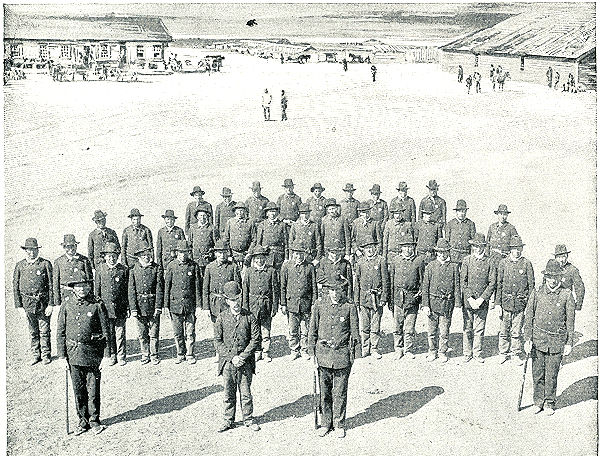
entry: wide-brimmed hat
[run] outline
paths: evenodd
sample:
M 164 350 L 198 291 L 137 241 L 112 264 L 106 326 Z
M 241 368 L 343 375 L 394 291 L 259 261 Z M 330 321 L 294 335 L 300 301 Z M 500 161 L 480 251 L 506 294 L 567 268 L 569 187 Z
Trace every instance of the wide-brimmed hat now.
M 372 208 L 372 206 L 370 202 L 366 201 L 362 202 L 360 202 L 358 208 L 358 212 L 369 212 Z
M 223 188 L 221 194 L 221 196 L 226 197 L 232 196 L 232 192 L 230 188 L 224 187 Z
M 564 244 L 559 244 L 555 246 L 555 249 L 554 256 L 562 255 L 571 253 Z
M 248 209 L 248 208 L 245 203 L 241 202 L 237 202 L 234 206 L 234 211 L 238 209 L 243 209 L 247 211 Z
M 193 196 L 197 193 L 200 193 L 202 195 L 206 194 L 205 193 L 201 188 L 200 186 L 194 186 L 192 191 L 190 193 L 191 196 Z
M 251 252 L 249 252 L 252 257 L 262 255 L 268 255 L 269 251 L 269 247 L 257 245 L 253 248 Z
M 399 181 L 398 188 L 397 186 L 396 190 L 401 191 L 406 191 L 410 188 L 407 185 L 407 183 L 403 181 L 401 181 L 400 183 Z
M 381 194 L 380 184 L 373 184 L 372 188 L 370 189 L 370 193 L 373 194 Z
M 108 243 L 105 243 L 101 250 L 101 255 L 108 253 L 120 254 L 120 250 L 119 246 L 115 243 L 111 242 L 106 242 Z
M 451 248 L 449 244 L 448 240 L 444 239 L 439 239 L 434 249 L 436 251 L 450 251 Z
M 236 300 L 240 298 L 241 294 L 241 289 L 237 281 L 229 281 L 223 285 L 223 294 L 226 299 L 232 300 Z
M 435 179 L 431 179 L 426 186 L 428 188 L 432 190 L 436 190 L 439 189 L 439 185 L 436 181 Z
M 422 213 L 427 214 L 431 214 L 435 212 L 434 206 L 432 202 L 428 199 L 423 203 L 423 206 L 421 210 Z
M 516 235 L 512 236 L 509 242 L 509 248 L 520 247 L 524 246 L 525 245 L 522 241 L 521 237 L 519 235 Z
M 76 241 L 75 235 L 71 234 L 65 234 L 63 238 L 63 242 L 61 244 L 63 247 L 71 245 L 76 245 L 80 243 Z
M 325 188 L 320 184 L 322 183 L 314 183 L 310 190 L 311 194 L 315 189 L 319 189 L 323 191 L 325 191 Z
M 342 190 L 345 192 L 352 192 L 356 190 L 353 185 L 352 183 L 346 183 L 344 188 Z
M 251 186 L 250 189 L 253 191 L 260 191 L 261 189 L 261 185 L 259 181 L 254 181 Z
M 487 242 L 484 234 L 480 233 L 476 233 L 473 238 L 474 239 L 468 240 L 469 244 L 476 246 L 483 246 L 487 245 Z
M 216 241 L 214 246 L 213 246 L 212 250 L 217 251 L 229 251 L 230 249 L 229 244 L 222 239 L 220 239 Z
M 144 215 L 140 213 L 139 209 L 135 208 L 133 208 L 130 211 L 130 215 L 129 213 L 128 218 L 131 218 L 136 216 L 141 217 Z
M 299 207 L 299 213 L 307 213 L 311 212 L 311 209 L 309 204 L 307 203 L 301 203 Z
M 286 188 L 289 187 L 293 187 L 294 185 L 293 180 L 291 179 L 285 179 L 283 184 L 282 186 Z
M 467 210 L 468 208 L 466 203 L 465 200 L 459 199 L 456 204 L 456 207 L 453 209 L 456 211 L 463 210 Z
M 325 251 L 328 252 L 333 252 L 340 253 L 345 251 L 345 248 L 341 247 L 329 246 L 331 247 L 325 247 Z
M 280 209 L 278 205 L 274 202 L 271 201 L 267 203 L 263 210 L 265 213 L 271 210 L 274 210 L 279 211 Z
M 338 204 L 335 198 L 330 198 L 326 200 L 325 204 L 325 208 L 326 208 L 330 206 L 335 206 L 340 207 L 340 204 Z
M 93 284 L 93 279 L 79 279 L 81 280 L 76 280 L 68 282 L 67 282 L 66 286 L 70 288 L 72 288 L 80 284 Z
M 203 212 L 209 215 L 211 214 L 211 212 L 208 206 L 203 204 L 195 208 L 194 213 L 195 216 L 196 214 L 196 217 L 199 212 Z
M 163 219 L 166 218 L 171 218 L 175 219 L 177 218 L 174 214 L 174 210 L 170 209 L 166 209 L 168 210 L 165 210 L 165 214 L 161 216 Z
M 184 252 L 188 252 L 192 250 L 189 241 L 183 240 L 179 240 L 175 249 L 177 251 Z
M 25 250 L 32 249 L 37 249 L 41 248 L 36 238 L 27 238 L 25 241 L 24 245 L 20 247 Z
M 402 202 L 395 200 L 390 204 L 389 212 L 393 214 L 393 213 L 404 212 L 406 209 L 406 205 Z
M 94 210 L 94 215 L 92 219 L 94 221 L 105 219 L 107 215 L 107 213 L 106 213 L 101 210 L 96 210 L 95 212 Z
M 378 243 L 377 241 L 373 240 L 365 239 L 367 240 L 363 240 L 360 244 L 361 249 L 362 248 L 372 245 L 377 245 Z
M 547 263 L 545 270 L 541 272 L 545 276 L 559 276 L 563 274 L 563 272 L 559 262 L 558 261 L 554 259 L 550 259 Z
M 505 204 L 501 204 L 497 207 L 499 208 L 493 212 L 496 214 L 503 213 L 509 214 L 512 212 L 510 212 Z

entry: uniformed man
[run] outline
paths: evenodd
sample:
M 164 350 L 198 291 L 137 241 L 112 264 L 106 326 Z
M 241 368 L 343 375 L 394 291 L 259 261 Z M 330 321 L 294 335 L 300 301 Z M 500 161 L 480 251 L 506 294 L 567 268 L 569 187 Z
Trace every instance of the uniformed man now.
M 434 249 L 439 239 L 443 238 L 442 228 L 441 224 L 433 220 L 432 216 L 435 210 L 432 201 L 425 201 L 420 210 L 422 218 L 417 223 L 414 228 L 414 234 L 417 241 L 416 247 L 418 255 L 425 255 L 427 264 L 435 259 L 433 253 Z
M 322 412 L 321 419 L 321 426 L 318 430 L 318 436 L 323 437 L 334 428 L 338 438 L 345 438 L 345 428 L 348 382 L 352 365 L 360 346 L 359 325 L 357 311 L 355 305 L 346 298 L 343 287 L 335 284 L 326 284 L 327 293 L 314 306 L 311 316 L 308 339 L 309 355 L 315 357 L 318 368 Z
M 463 317 L 463 354 L 465 363 L 473 359 L 483 364 L 482 349 L 486 320 L 489 307 L 489 301 L 495 289 L 496 281 L 496 269 L 486 251 L 486 244 L 485 236 L 481 233 L 476 233 L 473 238 L 468 241 L 472 248 L 471 254 L 463 258 L 460 272 L 463 301 L 462 309 Z
M 248 215 L 249 219 L 253 224 L 257 224 L 265 219 L 265 214 L 264 210 L 269 200 L 268 198 L 262 195 L 261 190 L 262 192 L 260 181 L 256 181 L 252 183 L 251 189 L 253 194 L 247 199 L 245 204 L 248 209 Z
M 311 219 L 317 223 L 320 226 L 321 219 L 323 218 L 326 212 L 325 202 L 326 204 L 326 198 L 322 195 L 325 190 L 321 183 L 315 183 L 310 190 L 313 196 L 309 197 L 306 202 L 308 203 L 311 210 Z
M 218 368 L 218 375 L 223 375 L 224 401 L 224 422 L 218 432 L 225 432 L 234 426 L 237 397 L 237 391 L 240 390 L 240 404 L 242 409 L 244 424 L 254 431 L 260 430 L 259 425 L 253 421 L 253 400 L 251 392 L 252 377 L 255 372 L 255 352 L 260 348 L 260 328 L 254 315 L 246 309 L 241 307 L 241 289 L 236 281 L 225 283 L 222 294 L 229 308 L 219 314 L 214 325 L 215 344 L 219 359 Z
M 165 276 L 165 287 L 164 312 L 172 322 L 177 354 L 176 365 L 186 360 L 191 364 L 196 364 L 194 353 L 195 336 L 196 308 L 202 308 L 202 291 L 200 267 L 190 258 L 191 248 L 189 241 L 181 240 L 177 246 L 177 260 L 169 263 Z
M 380 184 L 374 184 L 370 190 L 370 194 L 372 195 L 372 199 L 368 200 L 371 206 L 371 210 L 370 214 L 372 219 L 376 221 L 380 224 L 381 231 L 389 219 L 389 213 L 388 206 L 387 202 L 380 198 L 381 194 Z
M 408 231 L 398 239 L 397 243 L 400 245 L 401 251 L 399 255 L 394 256 L 388 264 L 390 288 L 389 308 L 393 313 L 395 323 L 394 338 L 394 347 L 397 360 L 404 356 L 413 360 L 415 356 L 413 352 L 416 334 L 415 329 L 416 319 L 422 296 L 421 287 L 423 281 L 425 262 L 423 256 L 417 256 L 415 250 L 415 244 L 412 232 Z
M 159 265 L 152 260 L 152 254 L 150 246 L 144 246 L 137 252 L 138 263 L 130 270 L 128 286 L 129 307 L 131 316 L 136 319 L 141 355 L 141 364 L 148 364 L 151 360 L 154 365 L 159 364 L 159 342 L 160 318 L 162 311 L 164 295 L 164 272 Z
M 405 220 L 415 224 L 417 219 L 416 214 L 416 206 L 415 202 L 413 198 L 407 195 L 407 192 L 409 188 L 405 181 L 400 181 L 396 189 L 398 192 L 398 196 L 394 197 L 390 202 L 390 209 L 392 204 L 397 203 L 402 205 L 405 207 L 405 211 L 404 216 Z
M 468 255 L 471 249 L 469 241 L 473 238 L 476 232 L 475 222 L 466 217 L 468 208 L 466 202 L 462 199 L 458 200 L 454 211 L 456 211 L 456 217 L 450 220 L 445 227 L 445 237 L 449 242 L 451 248 L 450 255 L 450 260 L 459 265 L 459 270 L 462 263 L 463 258 Z
M 292 179 L 285 179 L 283 186 L 286 190 L 286 192 L 280 196 L 277 201 L 277 205 L 280 210 L 280 219 L 288 226 L 288 232 L 293 222 L 295 222 L 299 217 L 299 208 L 302 202 L 301 197 L 294 193 L 294 184 Z
M 211 204 L 203 199 L 203 196 L 205 193 L 200 186 L 194 186 L 192 192 L 189 194 L 196 200 L 191 202 L 187 204 L 186 211 L 184 229 L 186 235 L 189 239 L 189 232 L 192 227 L 196 225 L 197 221 L 196 214 L 197 216 L 197 209 L 201 207 L 205 209 L 209 215 L 209 222 L 212 223 L 213 217 L 213 209 Z
M 103 248 L 105 243 L 112 242 L 116 244 L 120 247 L 120 245 L 117 234 L 113 229 L 106 227 L 106 218 L 107 214 L 101 210 L 96 210 L 92 219 L 95 222 L 97 227 L 88 235 L 88 257 L 94 269 L 96 269 L 98 264 L 104 261 L 103 257 L 100 253 Z
M 419 220 L 423 219 L 423 208 L 431 204 L 433 211 L 431 217 L 433 221 L 438 223 L 442 226 L 444 226 L 446 222 L 446 201 L 437 195 L 439 186 L 436 180 L 430 180 L 426 187 L 428 188 L 428 195 L 420 202 L 419 213 Z
M 222 240 L 218 240 L 213 249 L 216 259 L 208 264 L 205 270 L 202 283 L 203 297 L 203 305 L 206 310 L 209 310 L 211 320 L 214 324 L 220 312 L 229 309 L 222 293 L 224 284 L 232 281 L 237 282 L 241 287 L 241 276 L 240 271 L 236 263 L 230 260 L 230 250 L 228 245 Z
M 322 242 L 320 228 L 310 217 L 310 207 L 308 203 L 302 203 L 299 208 L 299 219 L 291 225 L 288 241 L 288 245 L 293 245 L 297 243 L 302 244 L 307 251 L 307 261 L 311 262 L 316 266 L 323 255 L 322 246 Z M 292 256 L 288 252 L 288 257 Z
M 346 193 L 346 197 L 340 201 L 341 212 L 341 216 L 346 219 L 350 227 L 353 221 L 358 217 L 358 211 L 359 201 L 353 197 L 355 189 L 352 183 L 346 183 L 345 187 L 342 190 Z
M 424 314 L 428 317 L 428 335 L 429 353 L 426 361 L 434 361 L 438 356 L 443 364 L 449 360 L 447 356 L 449 332 L 454 307 L 461 307 L 460 280 L 457 264 L 450 261 L 450 245 L 446 239 L 440 239 L 435 248 L 437 259 L 429 263 L 425 268 L 422 289 L 422 306 Z
M 344 290 L 346 298 L 351 302 L 355 302 L 354 284 L 352 266 L 350 262 L 344 257 L 344 253 L 345 249 L 341 248 L 331 247 L 326 250 L 327 255 L 320 261 L 317 273 L 318 288 L 320 291 L 319 295 L 322 296 L 323 293 L 327 294 L 327 290 L 321 291 L 323 287 L 322 284 L 340 284 Z
M 554 256 L 562 268 L 561 285 L 562 286 L 572 292 L 575 304 L 575 309 L 578 311 L 582 309 L 583 300 L 585 295 L 585 287 L 578 269 L 573 264 L 568 261 L 568 255 L 570 252 L 564 244 L 557 244 L 555 248 Z
M 205 207 L 198 207 L 196 210 L 196 216 L 197 222 L 196 226 L 192 226 L 189 231 L 189 239 L 192 249 L 192 259 L 199 267 L 201 274 L 203 274 L 206 265 L 214 259 L 214 253 L 213 248 L 218 236 L 215 228 L 209 220 L 209 213 Z
M 165 220 L 165 226 L 159 229 L 157 237 L 156 256 L 156 260 L 162 271 L 164 272 L 169 262 L 173 260 L 176 256 L 174 256 L 172 246 L 177 244 L 178 240 L 185 240 L 185 234 L 183 229 L 175 225 L 176 217 L 173 210 L 167 209 L 164 215 L 160 216 Z
M 118 246 L 113 243 L 106 243 L 102 253 L 106 262 L 99 265 L 95 275 L 94 284 L 95 295 L 102 300 L 106 308 L 109 328 L 109 335 L 108 342 L 111 348 L 111 365 L 118 363 L 123 367 L 126 363 L 126 320 L 130 315 L 128 296 L 129 269 L 118 262 L 119 252 Z
M 234 206 L 235 212 L 235 217 L 227 221 L 226 228 L 223 237 L 223 241 L 232 249 L 232 256 L 239 269 L 242 270 L 244 263 L 255 237 L 255 225 L 249 220 L 247 207 L 244 203 L 239 202 Z
M 16 308 L 22 308 L 27 318 L 31 343 L 31 360 L 29 364 L 33 365 L 41 361 L 45 364 L 49 364 L 51 360 L 50 322 L 54 304 L 52 266 L 49 261 L 38 256 L 40 247 L 36 238 L 28 238 L 21 247 L 26 252 L 26 258 L 18 262 L 14 270 L 13 281 L 14 304 Z
M 383 255 L 385 260 L 389 264 L 401 253 L 402 247 L 400 240 L 404 239 L 409 235 L 414 239 L 414 228 L 413 224 L 405 219 L 406 213 L 404 203 L 399 203 L 396 201 L 390 204 L 390 211 L 392 218 L 386 223 L 383 231 L 382 248 Z
M 256 352 L 256 360 L 264 359 L 267 362 L 271 362 L 270 349 L 271 338 L 270 336 L 272 319 L 277 313 L 279 307 L 280 295 L 280 289 L 278 275 L 276 271 L 271 265 L 267 264 L 268 248 L 257 244 L 252 251 L 252 262 L 246 273 L 242 279 L 242 286 L 243 308 L 250 311 L 256 318 L 261 329 L 261 346 Z
M 328 214 L 321 219 L 321 237 L 323 242 L 323 246 L 325 250 L 332 248 L 343 248 L 347 259 L 350 259 L 351 249 L 351 235 L 347 220 L 341 217 L 339 211 L 339 205 L 334 198 L 331 198 L 326 201 L 325 206 Z
M 523 320 L 525 307 L 531 294 L 534 290 L 535 284 L 533 267 L 530 261 L 521 255 L 524 245 L 519 235 L 511 237 L 508 245 L 510 252 L 509 256 L 498 263 L 497 278 L 496 304 L 500 305 L 500 317 L 502 321 L 499 337 L 499 350 L 502 363 L 510 359 L 511 352 L 518 365 L 524 364 L 521 358 Z
M 545 280 L 541 287 L 530 295 L 525 312 L 524 334 L 525 340 L 525 351 L 532 356 L 532 369 L 534 410 L 536 414 L 544 410 L 548 416 L 554 414 L 556 398 L 557 379 L 563 355 L 568 356 L 572 350 L 574 332 L 575 310 L 575 303 L 569 290 L 561 286 L 560 280 L 564 273 L 560 264 L 555 259 L 550 259 L 543 273 Z
M 128 217 L 131 219 L 131 225 L 124 229 L 122 237 L 122 262 L 126 267 L 130 268 L 137 263 L 137 257 L 134 253 L 140 250 L 140 246 L 149 245 L 153 247 L 153 239 L 151 231 L 149 228 L 141 223 L 141 217 L 143 216 L 137 208 L 132 208 Z
M 498 208 L 499 209 L 493 212 L 498 215 L 498 222 L 493 223 L 489 228 L 486 240 L 488 244 L 488 251 L 495 267 L 497 267 L 499 262 L 508 255 L 510 249 L 509 247 L 509 243 L 512 237 L 518 235 L 517 231 L 514 226 L 507 221 L 508 214 L 510 214 L 506 205 L 500 204 Z
M 100 395 L 101 373 L 100 365 L 104 359 L 111 358 L 111 348 L 107 341 L 110 337 L 106 311 L 102 300 L 92 295 L 92 278 L 84 278 L 70 282 L 66 285 L 72 288 L 76 298 L 65 302 L 59 312 L 57 323 L 57 350 L 59 359 L 65 359 L 71 376 L 78 418 L 79 422 L 74 434 L 80 435 L 90 429 L 97 435 L 106 428 L 100 421 Z
M 317 299 L 318 294 L 317 290 L 316 273 L 313 265 L 305 260 L 309 251 L 301 244 L 292 244 L 292 258 L 284 263 L 281 272 L 281 311 L 288 319 L 290 358 L 294 360 L 301 356 L 305 359 L 309 359 L 307 343 L 308 328 L 312 308 Z
M 85 280 L 93 278 L 92 268 L 89 259 L 81 254 L 77 253 L 77 242 L 73 234 L 65 234 L 61 245 L 64 249 L 66 253 L 55 260 L 53 268 L 53 294 L 56 307 L 68 301 L 74 299 L 72 288 L 68 287 L 67 283 L 80 280 Z
M 235 209 L 236 202 L 232 198 L 232 190 L 226 187 L 223 187 L 221 194 L 223 201 L 216 206 L 215 210 L 215 214 L 214 225 L 219 237 L 222 237 L 227 225 L 227 221 L 235 216 Z
M 366 241 L 360 246 L 366 254 L 357 261 L 355 272 L 355 296 L 360 318 L 360 331 L 362 342 L 362 357 L 369 356 L 372 352 L 375 359 L 381 359 L 382 356 L 379 351 L 378 346 L 381 335 L 380 326 L 384 306 L 388 304 L 389 286 L 389 276 L 387 266 L 382 256 L 378 254 L 378 243 L 371 241 Z
M 288 254 L 287 249 L 288 245 L 287 232 L 287 226 L 278 218 L 279 212 L 279 208 L 275 202 L 268 202 L 265 208 L 267 219 L 259 223 L 256 228 L 256 236 L 254 241 L 254 245 L 268 248 L 268 254 L 267 263 L 275 268 L 276 271 L 279 272 L 284 261 Z
M 382 234 L 382 230 L 380 226 L 380 222 L 372 218 L 371 213 L 371 203 L 367 201 L 365 202 L 361 202 L 359 206 L 359 217 L 355 219 L 351 226 L 351 239 L 352 253 L 359 258 L 364 254 L 360 246 L 368 242 L 374 242 L 378 247 L 378 253 L 381 254 L 383 249 Z

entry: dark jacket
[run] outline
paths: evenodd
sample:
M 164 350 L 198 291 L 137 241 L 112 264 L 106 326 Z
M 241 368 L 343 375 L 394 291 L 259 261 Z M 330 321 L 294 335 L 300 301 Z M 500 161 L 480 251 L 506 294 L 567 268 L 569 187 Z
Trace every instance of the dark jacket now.
M 129 307 L 128 298 L 128 289 L 129 269 L 118 262 L 115 267 L 109 268 L 107 263 L 99 264 L 94 279 L 94 292 L 96 296 L 102 299 L 106 309 L 108 318 L 119 319 L 126 318 Z
M 358 299 L 357 292 L 353 278 L 353 271 L 350 262 L 342 258 L 337 262 L 332 262 L 328 257 L 324 257 L 319 263 L 319 267 L 317 271 L 318 283 L 338 283 L 340 282 L 345 283 L 346 298 L 351 302 L 356 302 L 355 297 Z
M 258 245 L 269 248 L 267 263 L 271 265 L 278 266 L 280 267 L 282 263 L 287 256 L 288 241 L 287 234 L 287 225 L 280 220 L 276 219 L 274 224 L 270 220 L 265 220 L 257 224 L 256 229 L 256 236 L 254 240 L 254 245 Z
M 426 266 L 424 276 L 422 288 L 422 307 L 429 307 L 431 312 L 446 315 L 451 315 L 454 307 L 461 307 L 460 279 L 457 264 L 449 261 L 442 263 L 436 259 Z
M 98 263 L 103 263 L 104 259 L 101 253 L 104 245 L 108 242 L 116 243 L 120 250 L 120 244 L 117 233 L 111 228 L 106 227 L 102 229 L 96 228 L 90 233 L 88 239 L 88 257 L 93 267 L 96 268 Z
M 124 229 L 122 237 L 122 249 L 121 260 L 124 265 L 131 268 L 137 261 L 136 252 L 140 250 L 140 248 L 148 246 L 153 250 L 153 239 L 151 231 L 147 226 L 141 224 L 137 227 L 130 225 Z
M 217 205 L 215 209 L 214 225 L 219 237 L 221 237 L 227 225 L 227 221 L 235 216 L 235 212 L 234 207 L 236 202 L 232 200 L 228 203 L 222 202 Z
M 465 256 L 469 254 L 471 250 L 469 242 L 475 236 L 476 230 L 475 223 L 466 217 L 462 222 L 457 219 L 459 218 L 452 218 L 445 226 L 445 237 L 448 241 L 451 247 L 450 256 L 451 261 L 460 264 Z
M 213 248 L 218 237 L 216 230 L 213 225 L 209 223 L 209 224 L 202 226 L 195 225 L 190 228 L 188 237 L 192 247 L 192 259 L 200 266 L 204 267 L 209 263 L 214 260 L 214 255 Z
M 461 288 L 465 305 L 468 305 L 468 298 L 472 298 L 476 299 L 483 298 L 484 301 L 482 307 L 488 304 L 490 297 L 494 293 L 496 284 L 496 270 L 489 256 L 486 254 L 480 259 L 473 255 L 469 255 L 464 258 L 462 262 L 462 266 L 460 271 L 461 283 Z
M 195 308 L 202 308 L 202 288 L 201 284 L 202 280 L 200 269 L 196 263 L 189 259 L 182 263 L 178 259 L 169 263 L 165 275 L 165 290 L 164 307 L 176 314 L 186 314 L 195 313 Z
M 253 313 L 256 318 L 260 321 L 262 317 L 268 318 L 276 314 L 279 306 L 280 298 L 280 289 L 278 277 L 276 270 L 270 266 L 265 266 L 264 270 L 259 270 L 252 266 L 248 269 L 242 281 L 242 307 L 247 310 Z
M 379 254 L 383 253 L 382 229 L 380 222 L 372 218 L 367 221 L 360 217 L 352 221 L 351 230 L 351 245 L 354 252 L 361 250 L 361 245 L 366 242 L 373 242 L 377 243 Z
M 498 265 L 497 274 L 497 287 L 496 300 L 501 306 L 503 310 L 517 312 L 523 311 L 525 308 L 530 295 L 534 290 L 535 283 L 533 268 L 531 262 L 527 259 L 521 256 L 515 263 L 508 257 L 501 260 Z
M 292 246 L 298 243 L 305 248 L 310 250 L 310 257 L 319 259 L 323 255 L 321 233 L 318 224 L 312 220 L 309 219 L 308 223 L 303 223 L 302 221 L 298 220 L 292 224 L 289 233 L 288 245 Z
M 417 219 L 416 214 L 416 205 L 414 200 L 412 197 L 408 196 L 401 200 L 399 196 L 395 196 L 390 202 L 390 207 L 398 203 L 404 204 L 405 209 L 404 214 L 404 218 L 411 223 L 415 223 Z
M 381 306 L 383 302 L 388 301 L 389 289 L 389 278 L 388 269 L 385 261 L 381 255 L 376 255 L 372 257 L 364 256 L 357 262 L 355 270 L 355 299 L 358 298 L 355 304 L 374 309 Z
M 299 217 L 299 207 L 302 202 L 301 197 L 295 194 L 290 195 L 286 193 L 278 197 L 277 204 L 280 209 L 280 214 L 279 218 L 283 220 L 287 220 L 296 221 Z
M 88 279 L 93 279 L 92 267 L 88 258 L 78 253 L 71 259 L 65 254 L 56 259 L 53 268 L 53 292 L 55 305 L 59 306 L 64 302 L 74 299 L 74 295 L 71 289 L 67 287 L 67 284 L 74 281 Z
M 421 287 L 423 279 L 425 267 L 424 257 L 415 255 L 410 258 L 406 258 L 401 255 L 397 255 L 388 265 L 390 286 L 390 302 L 400 308 L 408 308 L 419 305 L 421 301 Z
M 309 313 L 317 298 L 317 292 L 316 275 L 314 267 L 311 263 L 304 262 L 297 265 L 294 261 L 290 260 L 285 262 L 280 272 L 281 280 L 281 305 L 286 307 L 289 312 L 297 313 L 301 312 L 305 313 Z
M 218 375 L 222 374 L 225 364 L 230 361 L 237 355 L 251 368 L 253 374 L 255 371 L 255 361 L 254 352 L 260 348 L 261 338 L 260 328 L 255 316 L 245 309 L 242 309 L 238 320 L 228 311 L 221 312 L 217 318 L 214 327 L 214 340 L 217 352 L 219 356 Z
M 193 201 L 188 204 L 186 208 L 184 227 L 185 234 L 189 237 L 190 228 L 197 224 L 196 211 L 197 207 L 201 206 L 205 208 L 210 212 L 209 217 L 209 223 L 212 223 L 213 219 L 213 212 L 212 205 L 208 202 L 203 200 L 202 202 Z
M 321 220 L 321 236 L 323 244 L 323 250 L 325 251 L 329 248 L 343 248 L 345 255 L 350 255 L 351 251 L 351 235 L 347 220 L 341 217 L 332 217 L 329 215 L 325 215 Z
M 446 203 L 444 199 L 437 195 L 433 199 L 428 195 L 421 200 L 419 207 L 418 220 L 422 220 L 422 211 L 425 205 L 427 200 L 433 201 L 434 212 L 431 216 L 431 220 L 438 223 L 442 226 L 444 226 L 446 222 L 447 208 Z
M 224 310 L 228 307 L 222 294 L 224 284 L 230 281 L 236 281 L 241 287 L 241 276 L 237 264 L 227 261 L 221 264 L 216 260 L 207 265 L 204 274 L 202 286 L 203 292 L 203 308 L 210 310 L 211 315 L 215 318 Z
M 132 312 L 137 311 L 139 316 L 149 317 L 153 316 L 156 309 L 162 309 L 164 297 L 164 275 L 162 270 L 159 265 L 153 262 L 144 268 L 139 262 L 130 270 L 128 287 L 129 307 Z
M 185 240 L 186 238 L 183 229 L 175 225 L 170 231 L 165 227 L 160 228 L 157 235 L 156 256 L 156 261 L 164 272 L 169 263 L 177 257 L 172 255 L 171 246 L 181 240 Z
M 53 288 L 52 282 L 53 278 L 52 271 L 52 267 L 49 261 L 38 256 L 32 264 L 23 259 L 17 263 L 13 275 L 13 282 L 14 304 L 16 308 L 23 307 L 28 313 L 37 313 L 45 310 L 49 305 L 54 305 Z

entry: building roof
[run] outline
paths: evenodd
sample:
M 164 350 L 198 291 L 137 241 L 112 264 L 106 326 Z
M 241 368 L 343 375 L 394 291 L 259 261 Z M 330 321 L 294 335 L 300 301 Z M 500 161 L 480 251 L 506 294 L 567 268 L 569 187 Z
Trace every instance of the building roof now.
M 539 56 L 572 59 L 576 59 L 596 48 L 596 24 L 594 3 L 588 5 L 582 4 L 578 5 L 573 4 L 567 8 L 556 10 L 549 10 L 530 13 L 523 13 L 503 21 L 492 27 L 478 31 L 440 47 L 444 51 L 456 51 L 469 52 L 477 54 L 504 54 L 524 56 Z
M 4 34 L 4 39 L 23 39 L 43 41 L 155 41 L 165 42 L 173 40 L 162 20 L 157 17 L 116 16 L 94 17 L 55 17 L 27 16 L 10 14 L 5 17 Z

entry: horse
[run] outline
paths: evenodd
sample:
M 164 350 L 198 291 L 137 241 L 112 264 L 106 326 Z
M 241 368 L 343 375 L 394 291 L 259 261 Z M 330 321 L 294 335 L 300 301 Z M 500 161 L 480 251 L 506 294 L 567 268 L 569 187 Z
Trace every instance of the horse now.
M 507 70 L 506 72 L 502 72 L 502 73 L 498 75 L 497 80 L 499 90 L 503 91 L 504 87 L 505 80 L 510 78 L 510 74 Z

